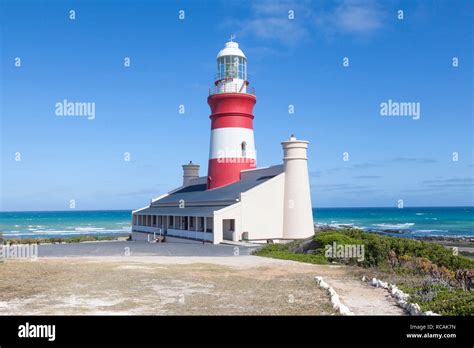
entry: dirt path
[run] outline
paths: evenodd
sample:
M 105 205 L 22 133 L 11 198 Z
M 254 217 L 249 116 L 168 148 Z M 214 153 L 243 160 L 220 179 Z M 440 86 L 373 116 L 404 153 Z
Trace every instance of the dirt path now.
M 30 314 L 143 314 L 192 315 L 334 315 L 327 294 L 317 286 L 314 277 L 320 274 L 339 293 L 342 301 L 357 314 L 377 314 L 398 315 L 402 314 L 383 290 L 373 288 L 361 282 L 353 269 L 346 267 L 313 265 L 246 255 L 234 257 L 176 257 L 166 256 L 41 258 L 34 262 L 9 260 L 0 264 L 0 313 L 4 315 L 13 314 L 21 315 Z
M 377 288 L 369 285 L 363 282 L 358 279 L 329 276 L 330 277 L 325 277 L 325 281 L 334 288 L 334 289 L 339 295 L 343 303 L 350 308 L 355 315 L 406 315 L 403 309 L 398 306 L 395 301 L 387 291 L 381 288 Z
M 360 268 L 354 267 L 333 265 L 329 266 L 325 265 L 310 265 L 313 269 L 315 276 L 322 276 L 325 282 L 332 286 L 339 296 L 342 302 L 356 315 L 406 315 L 403 309 L 398 306 L 395 301 L 386 290 L 374 287 L 366 283 L 361 281 L 363 272 Z

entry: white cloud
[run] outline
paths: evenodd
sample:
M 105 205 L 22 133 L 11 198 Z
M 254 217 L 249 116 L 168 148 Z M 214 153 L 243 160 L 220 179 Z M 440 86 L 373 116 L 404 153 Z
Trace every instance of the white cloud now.
M 347 34 L 359 37 L 366 37 L 383 28 L 387 12 L 381 4 L 371 0 L 344 0 L 334 3 L 323 3 L 311 1 L 273 0 L 263 0 L 246 3 L 250 8 L 250 15 L 247 19 L 227 20 L 225 26 L 236 28 L 238 37 L 252 36 L 270 43 L 279 42 L 288 46 L 295 46 L 320 33 L 332 36 L 339 34 Z M 293 11 L 294 19 L 288 19 L 289 11 Z
M 261 39 L 281 41 L 286 44 L 296 44 L 308 36 L 308 30 L 302 26 L 294 23 L 287 19 L 281 18 L 270 17 L 268 18 L 253 19 L 246 23 L 245 27 L 241 30 L 240 34 L 243 36 L 252 34 Z
M 340 30 L 344 32 L 365 34 L 373 32 L 379 29 L 383 26 L 383 19 L 384 15 L 379 6 L 374 3 L 363 1 L 365 2 L 344 1 L 341 5 L 336 8 L 333 14 L 333 24 Z
M 285 0 L 281 1 L 272 0 L 272 1 L 265 0 L 252 2 L 250 6 L 251 10 L 251 16 L 247 19 L 243 19 L 226 21 L 226 27 L 238 27 L 237 36 L 241 37 L 253 36 L 259 39 L 271 42 L 279 42 L 289 46 L 298 44 L 303 40 L 309 37 L 310 31 L 308 24 L 310 23 L 309 19 L 310 9 L 307 2 Z M 289 11 L 293 11 L 295 18 L 290 20 L 289 16 Z
M 386 11 L 381 4 L 371 0 L 344 0 L 331 10 L 321 11 L 315 15 L 315 23 L 317 27 L 327 33 L 334 34 L 350 34 L 358 36 L 367 36 L 372 34 L 383 28 L 386 15 Z

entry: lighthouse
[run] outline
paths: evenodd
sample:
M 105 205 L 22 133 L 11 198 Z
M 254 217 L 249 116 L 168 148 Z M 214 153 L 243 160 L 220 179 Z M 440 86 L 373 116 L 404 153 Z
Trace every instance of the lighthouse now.
M 249 83 L 247 75 L 247 59 L 237 43 L 230 40 L 217 55 L 217 73 L 214 80 L 214 85 L 209 92 L 208 103 L 211 110 L 211 135 L 208 167 L 207 188 L 212 189 L 218 188 L 240 180 L 241 171 L 256 168 L 256 155 L 253 130 L 253 108 L 256 102 L 254 89 L 249 87 Z
M 207 99 L 211 112 L 211 132 L 208 170 L 207 175 L 199 176 L 199 164 L 190 161 L 182 166 L 183 178 L 180 186 L 151 200 L 148 206 L 132 211 L 132 240 L 150 241 L 157 235 L 164 235 L 174 238 L 183 238 L 216 244 L 228 241 L 245 241 L 251 243 L 283 242 L 311 237 L 314 233 L 312 206 L 308 166 L 308 152 L 309 142 L 298 138 L 293 134 L 286 140 L 282 142 L 282 161 L 278 164 L 260 168 L 256 168 L 256 154 L 253 130 L 253 108 L 256 102 L 254 90 L 250 87 L 247 72 L 247 59 L 237 43 L 231 39 L 217 55 L 217 73 Z

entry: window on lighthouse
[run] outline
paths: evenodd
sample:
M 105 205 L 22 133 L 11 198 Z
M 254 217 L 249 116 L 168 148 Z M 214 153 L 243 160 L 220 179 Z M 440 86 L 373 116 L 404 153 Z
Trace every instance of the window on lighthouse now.
M 238 57 L 234 56 L 226 56 L 225 59 L 225 73 L 226 71 L 225 77 L 232 78 L 237 78 L 238 66 Z
M 239 78 L 243 80 L 247 80 L 246 67 L 246 62 L 245 58 L 241 57 L 239 57 L 239 63 L 238 72 Z
M 242 57 L 236 56 L 224 56 L 219 58 L 218 59 L 218 71 L 219 79 L 232 78 L 237 78 L 245 80 L 247 79 L 246 59 Z
M 242 157 L 244 157 L 245 159 L 246 155 L 246 147 L 247 145 L 245 141 L 244 140 L 241 144 L 241 149 Z

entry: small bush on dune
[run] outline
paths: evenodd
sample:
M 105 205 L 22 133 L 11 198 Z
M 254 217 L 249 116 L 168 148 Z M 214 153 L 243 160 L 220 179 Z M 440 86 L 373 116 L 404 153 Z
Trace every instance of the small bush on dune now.
M 339 245 L 359 244 L 363 242 L 359 239 L 354 238 L 348 235 L 335 232 L 325 232 L 314 236 L 314 240 L 317 244 L 319 248 L 325 248 L 326 245 L 331 245 L 335 243 Z

